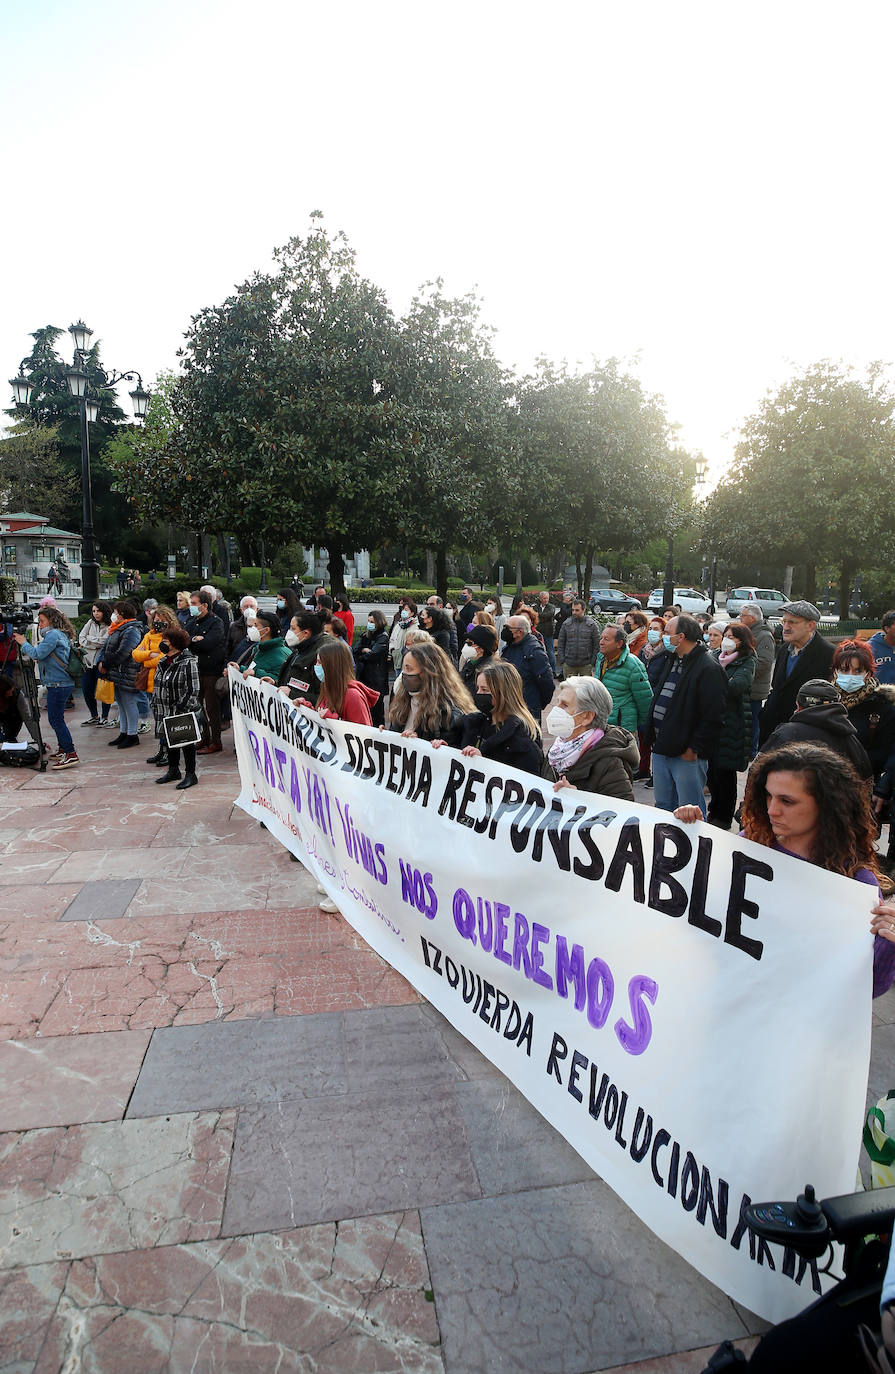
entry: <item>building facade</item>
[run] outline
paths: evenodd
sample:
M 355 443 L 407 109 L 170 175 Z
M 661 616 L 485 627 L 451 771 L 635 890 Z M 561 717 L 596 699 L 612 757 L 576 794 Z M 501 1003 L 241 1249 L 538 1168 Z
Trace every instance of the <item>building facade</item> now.
M 81 535 L 51 525 L 47 517 L 24 512 L 0 515 L 0 572 L 16 582 L 16 600 L 20 602 L 34 601 L 51 590 L 55 598 L 76 601 L 81 597 Z M 57 573 L 53 588 L 49 587 L 51 568 Z

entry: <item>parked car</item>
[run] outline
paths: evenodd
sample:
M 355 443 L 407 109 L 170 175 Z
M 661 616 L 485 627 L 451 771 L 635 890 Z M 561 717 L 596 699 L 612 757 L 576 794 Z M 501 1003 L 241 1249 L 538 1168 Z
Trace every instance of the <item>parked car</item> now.
M 693 615 L 710 613 L 710 601 L 701 590 L 690 587 L 675 587 L 672 604 L 679 605 L 683 612 Z M 664 597 L 664 589 L 660 587 L 652 590 L 647 602 L 647 609 L 661 611 L 666 603 Z
M 598 609 L 609 612 L 621 612 L 630 609 L 642 609 L 641 602 L 634 598 L 614 588 L 602 587 L 594 587 L 590 588 L 589 608 L 593 610 Z
M 779 590 L 754 587 L 741 587 L 732 590 L 727 601 L 727 609 L 731 618 L 736 618 L 744 605 L 750 603 L 758 605 L 767 618 L 779 616 L 782 606 L 792 599 Z

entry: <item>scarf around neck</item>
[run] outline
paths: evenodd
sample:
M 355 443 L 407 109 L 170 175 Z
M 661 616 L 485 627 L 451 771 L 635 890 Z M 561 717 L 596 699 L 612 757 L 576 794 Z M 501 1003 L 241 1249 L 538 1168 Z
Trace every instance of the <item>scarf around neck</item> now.
M 563 739 L 557 738 L 552 745 L 548 753 L 548 760 L 557 773 L 565 775 L 569 770 L 589 748 L 597 744 L 604 735 L 604 729 L 594 728 L 575 738 Z

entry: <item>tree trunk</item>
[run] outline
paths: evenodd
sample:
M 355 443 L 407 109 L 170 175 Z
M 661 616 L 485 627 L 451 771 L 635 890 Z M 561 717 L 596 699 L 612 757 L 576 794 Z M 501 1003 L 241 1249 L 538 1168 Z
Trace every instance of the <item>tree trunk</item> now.
M 839 603 L 838 612 L 840 621 L 849 619 L 849 608 L 851 588 L 856 568 L 856 564 L 852 562 L 843 562 L 840 569 Z
M 343 547 L 341 541 L 333 541 L 327 544 L 329 569 L 330 591 L 333 596 L 345 593 Z
M 515 568 L 516 596 L 518 597 L 522 591 L 522 560 L 521 553 L 517 553 L 515 559 Z
M 575 555 L 575 561 L 577 585 L 577 594 L 580 599 L 583 595 L 583 571 L 581 565 L 581 553 L 580 546 L 576 546 Z
M 807 563 L 805 571 L 805 579 L 804 598 L 814 604 L 816 596 L 816 565 L 813 563 Z
M 223 575 L 228 573 L 228 561 L 227 548 L 224 535 L 219 531 L 216 536 L 217 542 L 218 566 L 219 572 Z M 228 575 L 228 581 L 230 580 Z
M 584 590 L 580 593 L 585 599 L 585 607 L 589 601 L 593 566 L 594 550 L 594 546 L 588 546 L 586 552 L 586 560 L 584 574 Z
M 435 562 L 435 581 L 436 593 L 444 602 L 447 598 L 447 545 L 441 544 L 436 551 Z
M 666 606 L 674 604 L 674 546 L 673 535 L 668 535 L 665 575 L 663 590 L 663 601 Z
M 432 549 L 426 548 L 425 552 L 426 560 L 426 570 L 425 577 L 426 585 L 435 586 L 435 555 Z

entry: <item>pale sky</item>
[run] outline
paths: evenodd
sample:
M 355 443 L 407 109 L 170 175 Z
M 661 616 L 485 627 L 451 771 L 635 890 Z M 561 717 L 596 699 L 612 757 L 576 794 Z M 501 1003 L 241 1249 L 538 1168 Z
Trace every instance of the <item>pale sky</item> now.
M 146 381 L 171 366 L 192 313 L 221 300 L 321 209 L 328 229 L 345 229 L 364 270 L 402 312 L 418 284 L 440 274 L 451 293 L 477 287 L 502 360 L 525 371 L 538 354 L 571 361 L 636 355 L 643 385 L 662 394 L 682 441 L 705 452 L 717 476 L 732 450 L 728 433 L 790 369 L 829 355 L 856 363 L 895 358 L 895 277 L 891 264 L 891 81 L 895 12 L 891 3 L 560 3 L 490 0 L 441 4 L 202 0 L 2 2 L 0 111 L 6 136 L 0 233 L 4 271 L 0 332 L 5 380 L 30 348 L 29 331 L 83 317 L 101 340 L 107 369 L 138 368 Z

